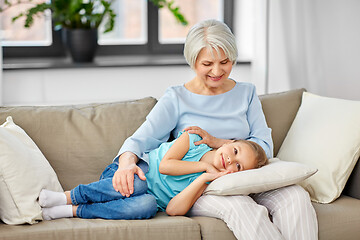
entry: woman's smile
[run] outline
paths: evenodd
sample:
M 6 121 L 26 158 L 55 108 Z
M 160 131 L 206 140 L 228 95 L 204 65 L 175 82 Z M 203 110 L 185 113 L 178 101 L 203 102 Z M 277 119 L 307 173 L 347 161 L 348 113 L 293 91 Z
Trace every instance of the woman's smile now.
M 219 76 L 212 76 L 208 75 L 209 78 L 213 81 L 220 81 L 222 79 L 223 75 Z

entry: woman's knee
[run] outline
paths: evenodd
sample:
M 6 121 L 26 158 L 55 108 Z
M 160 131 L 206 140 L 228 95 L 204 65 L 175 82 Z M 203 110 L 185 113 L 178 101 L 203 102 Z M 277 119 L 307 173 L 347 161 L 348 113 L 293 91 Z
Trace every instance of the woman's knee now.
M 297 209 L 301 211 L 301 208 L 305 206 L 311 206 L 311 202 L 308 194 L 301 186 L 297 185 L 293 185 L 285 187 L 257 194 L 253 195 L 254 200 L 259 204 L 264 206 L 268 209 L 271 214 L 282 208 L 286 208 L 289 206 L 297 206 L 293 209 Z
M 190 212 L 191 215 L 203 215 L 221 218 L 221 216 L 230 215 L 241 212 L 246 212 L 243 210 L 258 208 L 256 209 L 264 208 L 267 216 L 267 210 L 262 206 L 257 204 L 251 197 L 247 196 L 238 195 L 234 196 L 225 196 L 207 195 L 203 195 L 196 201 L 193 207 Z
M 292 186 L 285 187 L 282 194 L 283 196 L 283 198 L 296 204 L 299 205 L 298 203 L 311 203 L 309 195 L 301 186 L 297 185 L 290 185 Z

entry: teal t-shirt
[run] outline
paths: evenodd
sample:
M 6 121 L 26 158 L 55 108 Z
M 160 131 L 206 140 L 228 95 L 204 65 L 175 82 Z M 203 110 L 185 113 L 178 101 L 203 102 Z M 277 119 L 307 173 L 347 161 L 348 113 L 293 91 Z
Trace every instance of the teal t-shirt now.
M 147 181 L 148 187 L 148 192 L 155 196 L 158 206 L 158 210 L 165 211 L 168 204 L 170 200 L 184 189 L 199 176 L 203 173 L 202 172 L 178 176 L 164 175 L 159 172 L 159 165 L 163 157 L 176 140 L 170 142 L 166 142 L 160 145 L 160 147 L 156 149 L 149 152 L 149 170 L 146 174 Z M 189 150 L 183 158 L 182 160 L 185 161 L 195 162 L 199 161 L 204 154 L 213 149 L 205 144 L 202 144 L 197 146 L 193 143 L 202 139 L 199 135 L 193 134 L 189 134 Z M 178 136 L 179 137 L 183 132 L 180 132 Z

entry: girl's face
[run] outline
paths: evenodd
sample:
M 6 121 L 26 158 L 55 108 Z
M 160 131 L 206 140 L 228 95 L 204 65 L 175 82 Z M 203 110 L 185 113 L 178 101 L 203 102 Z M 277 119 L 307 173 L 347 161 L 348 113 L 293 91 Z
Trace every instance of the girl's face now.
M 220 171 L 224 171 L 235 172 L 247 170 L 255 168 L 257 164 L 255 155 L 254 151 L 248 144 L 241 142 L 233 142 L 235 143 L 226 144 L 216 150 L 213 165 Z
M 232 63 L 225 54 L 223 50 L 220 48 L 219 55 L 214 48 L 213 50 L 212 48 L 213 54 L 206 48 L 203 48 L 198 55 L 197 59 L 195 63 L 195 69 L 196 77 L 204 83 L 207 88 L 216 88 L 221 86 L 228 78 L 231 72 L 232 68 Z

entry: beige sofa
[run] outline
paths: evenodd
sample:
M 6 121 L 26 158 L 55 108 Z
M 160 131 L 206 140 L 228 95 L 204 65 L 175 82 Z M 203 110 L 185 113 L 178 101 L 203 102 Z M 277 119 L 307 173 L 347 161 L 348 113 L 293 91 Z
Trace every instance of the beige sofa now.
M 15 123 L 22 127 L 34 141 L 46 157 L 57 174 L 62 187 L 67 190 L 81 183 L 87 183 L 97 180 L 106 165 L 110 163 L 124 140 L 138 128 L 156 102 L 153 97 L 132 101 L 72 106 L 0 107 L 0 122 L 4 123 L 6 116 L 12 116 Z M 130 239 L 236 239 L 224 222 L 218 219 L 205 217 L 171 217 L 163 213 L 158 213 L 155 218 L 148 220 L 110 220 L 94 219 L 90 220 L 73 218 L 48 221 L 43 221 L 33 225 L 20 225 L 14 226 L 0 223 L 0 239 Z M 360 166 L 358 162 L 341 197 L 331 204 L 314 204 L 317 214 L 319 225 L 319 239 L 360 239 Z M 275 157 L 285 137 L 300 105 L 303 89 L 260 96 L 268 124 L 273 129 L 274 149 Z

